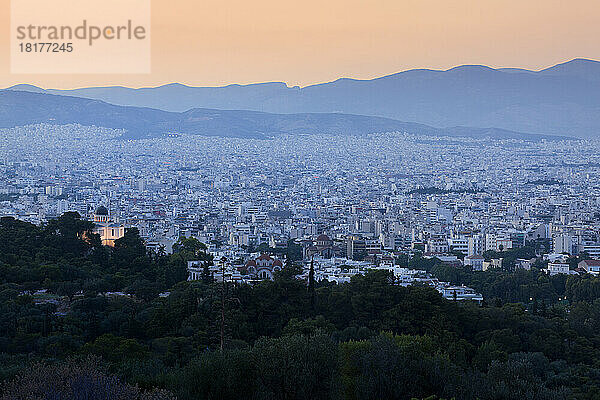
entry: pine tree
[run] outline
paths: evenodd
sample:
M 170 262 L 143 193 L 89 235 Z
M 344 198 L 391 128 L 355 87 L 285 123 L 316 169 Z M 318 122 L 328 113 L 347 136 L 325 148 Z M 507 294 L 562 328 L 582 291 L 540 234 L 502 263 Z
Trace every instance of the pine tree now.
M 311 258 L 311 262 L 310 267 L 308 279 L 308 290 L 310 298 L 310 303 L 311 313 L 314 313 L 315 309 L 315 288 L 314 275 L 315 275 L 314 268 L 314 258 Z
M 213 281 L 212 275 L 210 272 L 208 262 L 204 262 L 206 263 L 203 263 L 203 269 L 201 275 L 202 282 L 207 283 L 212 283 Z

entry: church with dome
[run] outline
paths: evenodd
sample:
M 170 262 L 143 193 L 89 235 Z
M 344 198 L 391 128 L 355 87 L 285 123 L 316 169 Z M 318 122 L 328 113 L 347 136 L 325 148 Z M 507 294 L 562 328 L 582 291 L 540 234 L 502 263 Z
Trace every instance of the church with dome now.
M 125 231 L 125 227 L 117 223 L 112 222 L 110 216 L 109 211 L 105 206 L 100 206 L 94 211 L 92 219 L 95 225 L 94 232 L 100 236 L 103 245 L 113 247 L 116 240 L 124 236 Z
M 279 271 L 283 268 L 283 264 L 281 260 L 272 257 L 266 254 L 263 254 L 255 259 L 251 259 L 246 262 L 245 267 L 247 274 L 257 279 L 268 279 L 273 280 L 275 272 Z
M 335 245 L 334 241 L 324 234 L 320 234 L 315 240 L 309 240 L 304 242 L 303 251 L 303 255 L 305 259 L 309 259 L 313 257 L 329 258 L 343 256 L 343 250 L 339 246 Z

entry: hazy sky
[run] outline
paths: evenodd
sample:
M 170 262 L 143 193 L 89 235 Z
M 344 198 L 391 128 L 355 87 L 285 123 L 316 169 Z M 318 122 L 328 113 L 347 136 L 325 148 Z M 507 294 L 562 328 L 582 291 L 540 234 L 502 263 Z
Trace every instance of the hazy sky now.
M 371 78 L 412 68 L 447 68 L 461 64 L 486 64 L 494 67 L 513 66 L 537 69 L 578 57 L 600 59 L 600 0 L 298 0 L 152 0 L 152 73 L 145 75 L 15 75 L 9 74 L 9 0 L 0 0 L 0 55 L 0 87 L 21 83 L 30 83 L 46 87 L 76 87 L 94 85 L 152 86 L 172 82 L 211 86 L 232 83 L 248 83 L 270 81 L 284 81 L 291 85 L 304 85 L 332 80 L 341 77 Z

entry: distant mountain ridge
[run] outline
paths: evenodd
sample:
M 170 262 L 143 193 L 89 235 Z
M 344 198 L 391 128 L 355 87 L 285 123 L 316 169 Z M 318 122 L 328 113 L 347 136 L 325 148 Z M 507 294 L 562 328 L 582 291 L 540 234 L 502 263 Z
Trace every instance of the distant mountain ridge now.
M 383 132 L 403 132 L 426 135 L 445 136 L 506 138 L 527 140 L 552 139 L 559 137 L 535 135 L 493 128 L 479 128 L 459 127 L 442 129 L 420 124 L 405 122 L 379 117 L 334 113 L 313 113 L 279 114 L 242 110 L 192 109 L 182 113 L 172 112 L 143 107 L 113 105 L 102 101 L 71 96 L 64 96 L 13 90 L 0 90 L 0 128 L 6 128 L 43 123 L 62 125 L 69 124 L 76 124 L 126 130 L 125 138 L 137 139 L 175 133 L 248 138 L 266 138 L 282 134 L 337 134 L 354 135 Z
M 41 89 L 30 85 L 16 85 L 14 89 L 44 93 L 78 96 L 106 101 L 113 104 L 152 108 L 181 113 L 193 108 L 204 108 L 228 110 L 235 109 L 279 113 L 340 113 L 376 116 L 440 127 L 459 126 L 491 126 L 512 131 L 585 137 L 597 137 L 600 133 L 600 62 L 586 59 L 576 59 L 538 71 L 515 68 L 495 69 L 479 65 L 465 65 L 445 70 L 414 69 L 369 80 L 342 78 L 331 82 L 303 87 L 288 87 L 285 83 L 275 82 L 247 85 L 232 85 L 221 87 L 193 87 L 180 84 L 172 84 L 151 88 L 98 87 L 68 90 Z

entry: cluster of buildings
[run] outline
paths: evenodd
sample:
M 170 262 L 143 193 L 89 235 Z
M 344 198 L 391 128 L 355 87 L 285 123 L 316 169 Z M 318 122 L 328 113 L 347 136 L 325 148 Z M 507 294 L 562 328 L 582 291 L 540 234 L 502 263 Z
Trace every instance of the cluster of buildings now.
M 54 126 L 42 124 L 0 131 L 0 214 L 40 224 L 69 210 L 95 221 L 104 244 L 111 245 L 129 227 L 136 227 L 151 250 L 170 252 L 179 237 L 194 237 L 206 244 L 215 257 L 230 259 L 229 279 L 269 279 L 286 260 L 265 258 L 292 248 L 305 265 L 312 259 L 318 260 L 317 277 L 340 282 L 367 268 L 396 268 L 395 260 L 419 253 L 426 257 L 436 257 L 450 265 L 469 265 L 477 271 L 500 266 L 502 261 L 485 255 L 538 242 L 539 255 L 581 256 L 592 261 L 600 256 L 600 142 L 591 140 L 532 141 L 422 136 L 392 133 L 359 136 L 319 135 L 276 136 L 268 140 L 191 136 L 172 136 L 132 141 L 120 139 L 121 131 L 72 125 Z M 572 273 L 563 260 L 546 260 L 548 273 Z M 533 260 L 518 260 L 518 267 L 530 268 Z M 398 272 L 402 278 L 417 273 Z M 200 272 L 192 267 L 190 277 Z
M 469 300 L 479 302 L 483 302 L 483 296 L 469 287 L 452 285 L 447 282 L 440 281 L 424 271 L 401 267 L 391 262 L 375 265 L 365 261 L 356 261 L 345 258 L 313 258 L 302 263 L 303 269 L 302 273 L 297 275 L 298 279 L 308 280 L 311 267 L 314 272 L 314 278 L 316 282 L 325 281 L 339 283 L 348 283 L 355 275 L 363 275 L 370 271 L 384 270 L 390 272 L 393 277 L 393 284 L 404 286 L 419 284 L 430 286 L 439 291 L 445 298 L 455 300 Z M 241 259 L 231 261 L 224 257 L 214 263 L 209 263 L 201 261 L 188 261 L 188 280 L 193 281 L 206 279 L 219 282 L 247 283 L 252 284 L 265 279 L 274 279 L 276 273 L 281 271 L 285 262 L 275 256 L 267 254 L 251 255 L 247 261 L 240 263 Z

